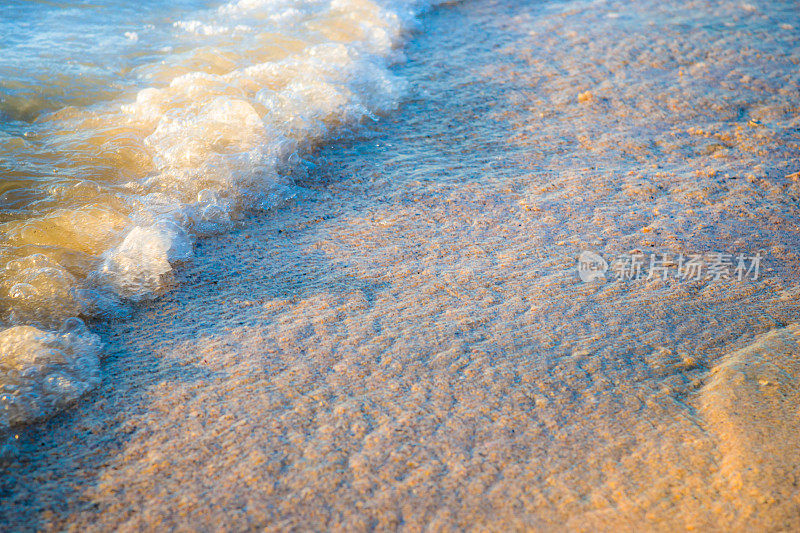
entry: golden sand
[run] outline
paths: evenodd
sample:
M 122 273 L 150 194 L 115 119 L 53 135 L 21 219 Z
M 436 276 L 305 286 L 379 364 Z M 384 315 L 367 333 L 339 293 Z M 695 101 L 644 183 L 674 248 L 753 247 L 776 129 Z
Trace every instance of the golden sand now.
M 796 127 L 798 39 L 775 30 L 790 17 L 781 2 L 749 10 L 734 2 L 644 3 L 584 3 L 567 12 L 559 6 L 486 0 L 445 7 L 428 16 L 399 73 L 415 84 L 418 96 L 364 139 L 323 148 L 290 203 L 249 219 L 231 233 L 201 240 L 194 262 L 178 270 L 178 288 L 141 310 L 132 322 L 108 326 L 102 335 L 110 348 L 100 388 L 72 410 L 19 435 L 19 460 L 3 472 L 1 517 L 11 525 L 47 529 L 98 530 L 572 531 L 793 530 L 800 526 L 798 479 L 798 202 Z M 758 280 L 652 279 L 583 283 L 576 272 L 577 257 L 587 249 L 607 257 L 637 250 L 679 253 L 762 251 L 766 260 Z M 722 31 L 714 25 L 724 18 L 737 24 Z

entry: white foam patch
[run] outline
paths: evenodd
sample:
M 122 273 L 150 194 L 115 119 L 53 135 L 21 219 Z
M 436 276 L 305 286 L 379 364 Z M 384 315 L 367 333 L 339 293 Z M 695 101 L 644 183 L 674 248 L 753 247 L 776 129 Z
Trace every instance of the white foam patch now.
M 99 360 L 101 345 L 99 338 L 88 331 L 79 319 L 73 318 L 66 321 L 60 332 L 46 332 L 31 326 L 15 326 L 0 332 L 0 430 L 21 423 L 41 419 L 52 414 L 75 400 L 98 385 L 100 381 Z
M 137 300 L 155 292 L 162 284 L 162 278 L 172 270 L 172 262 L 188 259 L 191 255 L 190 239 L 183 229 L 173 224 L 162 224 L 146 227 L 137 226 L 127 234 L 121 245 L 107 253 L 101 271 L 108 283 L 119 294 L 130 299 Z

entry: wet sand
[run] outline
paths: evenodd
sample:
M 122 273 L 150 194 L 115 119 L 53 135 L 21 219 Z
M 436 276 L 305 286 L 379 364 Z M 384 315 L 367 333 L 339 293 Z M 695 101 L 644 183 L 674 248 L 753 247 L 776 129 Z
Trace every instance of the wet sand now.
M 414 96 L 360 139 L 322 147 L 305 174 L 298 172 L 295 198 L 270 212 L 252 213 L 233 232 L 200 240 L 193 261 L 177 269 L 177 286 L 126 323 L 99 325 L 107 350 L 100 388 L 66 412 L 19 433 L 17 461 L 2 467 L 0 521 L 15 529 L 128 530 L 576 530 L 792 530 L 800 524 L 798 449 L 798 226 L 798 66 L 800 55 L 796 15 L 788 2 L 750 8 L 736 2 L 533 4 L 482 0 L 442 6 L 427 16 L 397 71 L 414 85 Z M 576 272 L 577 257 L 587 249 L 609 258 L 626 253 L 763 252 L 764 270 L 759 280 L 647 279 L 583 283 Z

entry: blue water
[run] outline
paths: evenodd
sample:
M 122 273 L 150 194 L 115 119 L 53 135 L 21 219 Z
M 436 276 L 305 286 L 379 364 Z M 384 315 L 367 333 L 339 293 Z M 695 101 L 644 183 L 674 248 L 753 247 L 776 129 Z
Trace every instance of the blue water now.
M 210 3 L 199 0 L 181 0 L 166 2 L 147 0 L 133 2 L 117 0 L 58 2 L 11 0 L 0 4 L 0 125 L 7 133 L 9 128 L 25 128 L 19 122 L 31 122 L 44 112 L 56 110 L 67 105 L 83 105 L 115 97 L 127 87 L 139 85 L 143 81 L 136 74 L 137 67 L 158 61 L 172 49 L 164 43 L 177 32 L 172 22 L 184 13 L 209 7 Z

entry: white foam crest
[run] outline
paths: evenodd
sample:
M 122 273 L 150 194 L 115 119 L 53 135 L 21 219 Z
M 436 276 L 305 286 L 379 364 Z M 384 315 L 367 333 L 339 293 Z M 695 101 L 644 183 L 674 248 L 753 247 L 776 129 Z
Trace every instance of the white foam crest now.
M 177 21 L 172 25 L 189 33 L 200 36 L 210 36 L 224 34 L 246 33 L 253 31 L 252 27 L 242 24 L 238 24 L 232 27 L 223 25 L 208 24 L 198 20 L 192 20 L 188 21 Z

